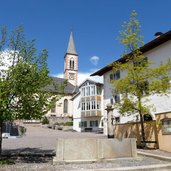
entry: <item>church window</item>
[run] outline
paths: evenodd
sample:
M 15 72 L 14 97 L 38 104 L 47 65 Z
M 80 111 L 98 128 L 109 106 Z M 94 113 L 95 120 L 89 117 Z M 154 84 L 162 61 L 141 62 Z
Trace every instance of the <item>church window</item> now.
M 70 69 L 72 69 L 73 71 L 74 67 L 74 59 L 72 57 L 70 60 Z
M 64 113 L 68 113 L 68 100 L 66 98 L 64 101 L 64 106 L 63 111 Z

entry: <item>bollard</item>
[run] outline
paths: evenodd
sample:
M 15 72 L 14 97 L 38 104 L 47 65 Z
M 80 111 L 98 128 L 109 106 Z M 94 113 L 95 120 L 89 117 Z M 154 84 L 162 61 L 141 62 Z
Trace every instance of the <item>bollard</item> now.
M 112 123 L 113 121 L 112 120 L 113 116 L 112 118 L 113 114 L 113 111 L 112 104 L 108 103 L 110 104 L 107 104 L 107 108 L 104 110 L 107 110 L 107 124 L 108 138 L 114 138 L 114 132 Z

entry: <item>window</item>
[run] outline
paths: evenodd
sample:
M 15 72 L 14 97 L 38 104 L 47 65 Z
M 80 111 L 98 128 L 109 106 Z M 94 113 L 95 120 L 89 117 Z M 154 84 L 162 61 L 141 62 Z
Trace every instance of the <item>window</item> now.
M 102 128 L 104 125 L 104 121 L 102 119 L 101 124 Z
M 86 87 L 86 95 L 89 96 L 90 96 L 90 87 Z
M 120 117 L 115 117 L 115 121 L 116 123 L 120 123 Z
M 82 95 L 84 98 L 85 94 L 85 88 L 82 88 Z
M 113 99 L 112 97 L 110 100 L 111 105 L 112 104 L 113 105 L 114 104 Z
M 91 101 L 91 109 L 96 109 L 96 106 L 95 101 Z
M 94 121 L 90 121 L 90 127 L 98 127 L 98 120 Z
M 166 118 L 168 119 L 163 119 L 162 122 L 162 134 L 164 135 L 171 134 L 171 118 Z
M 120 101 L 120 95 L 119 94 L 115 94 L 114 97 L 115 103 L 119 103 Z
M 72 69 L 73 71 L 74 67 L 74 59 L 72 57 L 70 60 L 70 69 Z
M 84 111 L 85 109 L 85 102 L 82 102 L 81 110 Z
M 97 101 L 97 109 L 100 109 L 100 101 Z
M 95 95 L 95 86 L 91 86 L 91 95 Z
M 56 107 L 55 107 L 51 109 L 51 113 L 56 113 Z
M 90 101 L 87 101 L 86 104 L 86 110 L 90 110 Z
M 79 123 L 79 127 L 87 127 L 87 121 L 82 121 L 80 122 Z
M 101 89 L 98 85 L 97 88 L 97 95 L 101 95 Z
M 68 100 L 66 98 L 64 101 L 64 106 L 63 111 L 64 113 L 68 113 Z
M 114 73 L 110 74 L 110 80 L 116 80 L 120 79 L 120 71 L 119 70 L 117 71 L 113 74 Z

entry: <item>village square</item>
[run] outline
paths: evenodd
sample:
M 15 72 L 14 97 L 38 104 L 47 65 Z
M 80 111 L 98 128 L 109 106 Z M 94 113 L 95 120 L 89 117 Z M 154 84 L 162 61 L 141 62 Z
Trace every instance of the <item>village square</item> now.
M 114 36 L 120 44 L 115 46 L 115 54 L 109 61 L 107 53 L 110 43 L 105 41 L 105 34 L 99 33 L 95 33 L 103 39 L 93 44 L 93 38 L 89 41 L 90 45 L 82 40 L 90 39 L 90 37 L 85 35 L 78 29 L 81 24 L 64 32 L 58 30 L 58 35 L 61 41 L 51 50 L 53 42 L 48 42 L 48 38 L 42 28 L 42 33 L 46 37 L 44 41 L 42 34 L 40 37 L 41 41 L 34 40 L 29 38 L 31 33 L 28 30 L 32 28 L 19 25 L 11 31 L 1 23 L 0 44 L 0 161 L 0 170 L 15 170 L 20 171 L 29 170 L 33 171 L 42 170 L 57 170 L 61 171 L 70 170 L 105 171 L 109 170 L 113 171 L 130 170 L 144 171 L 161 170 L 159 171 L 171 170 L 171 49 L 171 35 L 170 24 L 163 28 L 151 28 L 151 32 L 147 33 L 143 36 L 143 22 L 139 18 L 143 13 L 131 8 L 119 21 L 123 19 L 118 30 L 118 34 Z M 92 55 L 89 59 L 86 56 L 89 50 L 95 51 L 97 45 L 100 52 L 106 56 Z M 111 1 L 98 4 L 102 8 L 104 4 L 108 5 L 105 9 L 111 9 L 110 3 L 113 5 L 118 3 Z M 53 2 L 48 9 L 54 10 L 52 4 L 62 6 L 67 3 Z M 40 50 L 38 49 L 47 43 L 47 49 Z M 67 9 L 77 2 L 73 0 L 73 4 L 65 0 L 69 3 Z M 45 8 L 48 3 L 44 2 L 41 7 Z M 79 2 L 80 7 L 79 12 L 84 9 Z M 37 12 L 33 11 L 33 17 L 37 16 Z M 57 57 L 51 57 L 58 51 Z M 153 23 L 148 24 L 148 28 L 152 27 Z M 31 3 L 26 2 L 29 9 Z M 54 74 L 55 72 L 58 68 L 58 74 Z M 83 22 L 79 19 L 76 23 Z M 50 30 L 46 33 L 50 36 Z M 22 2 L 18 7 L 23 6 Z M 64 15 L 68 16 L 67 11 Z M 56 39 L 55 35 L 51 36 Z M 56 47 L 57 51 L 53 51 Z M 103 62 L 99 64 L 101 59 Z

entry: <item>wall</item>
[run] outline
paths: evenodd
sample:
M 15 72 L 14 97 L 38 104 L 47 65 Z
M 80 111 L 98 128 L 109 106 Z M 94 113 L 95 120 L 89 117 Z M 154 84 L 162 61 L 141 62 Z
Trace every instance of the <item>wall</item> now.
M 52 126 L 57 123 L 62 123 L 71 122 L 72 120 L 72 118 L 70 117 L 62 117 L 50 116 L 52 117 L 47 117 L 49 121 L 49 125 Z
M 137 145 L 140 146 L 141 144 L 141 129 L 140 122 L 136 122 L 134 123 L 117 124 L 114 127 L 114 137 L 119 139 L 126 138 L 136 138 L 137 140 Z M 156 121 L 148 121 L 150 122 L 145 122 L 144 125 L 145 129 L 145 133 L 146 141 L 157 141 L 157 132 Z M 158 148 L 158 144 L 156 143 L 147 143 L 147 147 L 152 148 Z
M 81 132 L 81 127 L 80 129 L 79 124 L 81 121 L 81 107 L 80 100 L 81 96 L 79 93 L 73 100 L 73 129 L 79 132 Z
M 163 63 L 168 62 L 166 61 L 170 58 L 171 60 L 171 40 L 170 40 L 155 48 L 143 54 L 146 57 L 148 57 L 148 60 L 154 62 L 150 65 L 153 67 L 154 67 L 158 66 L 163 60 Z M 152 105 L 154 106 L 154 110 L 151 110 L 151 113 L 150 113 L 153 119 L 155 119 L 155 113 L 161 113 L 170 111 L 171 107 L 171 95 L 167 96 L 162 96 L 152 95 L 154 96 L 150 96 L 149 100 L 147 103 L 147 105 Z M 110 103 L 110 99 L 112 96 L 112 87 L 110 83 L 110 75 L 112 72 L 113 71 L 108 71 L 103 75 L 104 77 L 104 108 L 106 108 L 107 103 Z M 134 115 L 130 116 L 122 116 L 120 121 L 121 123 L 125 123 L 129 121 L 136 121 L 136 116 Z M 116 109 L 112 112 L 114 116 L 118 116 L 119 114 L 117 110 Z M 120 74 L 121 77 L 124 77 L 126 73 L 122 71 Z M 103 114 L 107 115 L 105 110 Z
M 99 127 L 102 127 L 102 118 L 104 109 L 103 108 L 103 88 L 101 94 L 102 95 L 97 95 L 97 83 L 88 79 L 87 79 L 80 85 L 79 89 L 80 93 L 79 94 L 74 96 L 72 100 L 73 102 L 73 129 L 79 132 L 84 131 L 85 129 L 85 127 L 80 127 L 80 122 L 83 121 L 81 122 L 87 121 L 87 127 L 90 128 L 90 124 L 89 123 L 90 121 L 94 121 L 98 120 L 99 126 L 97 127 L 92 127 L 92 131 L 97 131 Z M 97 109 L 81 111 L 81 101 L 83 100 L 87 101 L 92 100 L 99 101 L 101 102 L 100 107 L 100 109 Z M 95 89 L 95 94 L 83 97 L 81 93 L 81 89 L 84 85 L 85 88 L 94 84 L 95 86 L 96 84 Z M 93 83 L 90 85 L 86 85 L 84 84 L 88 82 Z
M 120 141 L 116 139 L 106 139 L 86 138 L 77 139 L 71 138 L 73 139 L 66 138 L 68 139 L 57 139 L 56 152 L 56 157 L 53 158 L 53 164 L 57 164 L 61 162 L 71 162 L 96 161 L 101 161 L 106 159 L 115 160 L 116 158 L 137 157 L 136 144 L 135 140 L 134 138 L 128 139 L 124 139 Z
M 72 96 L 68 95 L 69 96 L 65 96 L 60 99 L 58 99 L 60 100 L 56 102 L 56 111 L 57 112 L 53 113 L 50 111 L 45 115 L 47 116 L 51 116 L 62 117 L 67 116 L 68 117 L 72 117 L 72 101 L 70 100 Z M 68 113 L 64 114 L 63 111 L 63 107 L 65 98 L 66 99 L 68 100 Z
M 161 120 L 164 119 L 168 118 L 171 119 L 171 112 L 167 112 L 169 113 L 164 113 L 156 114 L 156 120 L 158 124 L 157 124 L 159 132 L 158 133 L 159 148 L 162 150 L 166 151 L 171 152 L 171 133 L 166 135 L 167 134 L 163 134 L 162 129 L 162 124 Z

